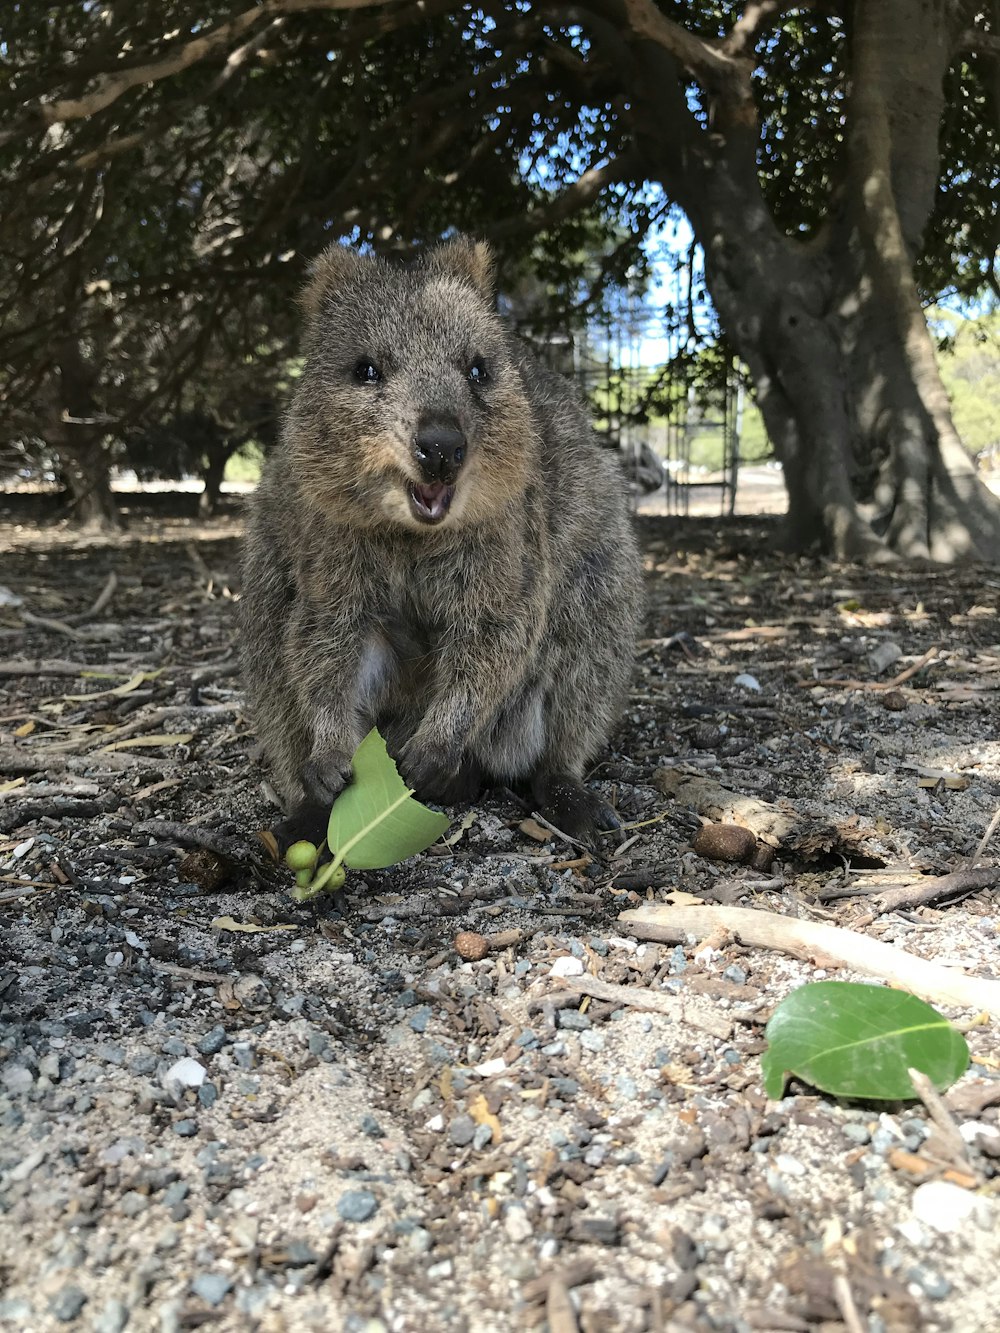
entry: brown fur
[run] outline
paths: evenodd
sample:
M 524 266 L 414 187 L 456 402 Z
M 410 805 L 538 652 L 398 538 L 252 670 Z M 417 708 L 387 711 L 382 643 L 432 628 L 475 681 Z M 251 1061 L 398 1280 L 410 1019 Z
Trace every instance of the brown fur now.
M 630 673 L 639 604 L 639 565 L 619 466 L 593 439 L 585 414 L 563 381 L 542 369 L 493 312 L 491 252 L 463 238 L 434 250 L 408 270 L 336 246 L 320 258 L 301 303 L 307 319 L 306 363 L 280 445 L 269 458 L 250 512 L 244 569 L 242 653 L 247 696 L 282 796 L 293 813 L 328 805 L 349 777 L 350 754 L 373 723 L 380 727 L 406 778 L 425 799 L 450 800 L 473 795 L 479 782 L 531 780 L 536 798 L 564 828 L 590 838 L 614 816 L 580 781 L 617 719 Z M 426 432 L 444 428 L 464 449 L 447 514 L 434 525 L 422 520 L 414 493 L 435 504 L 420 451 Z M 359 382 L 359 364 L 368 360 L 382 372 L 377 382 Z

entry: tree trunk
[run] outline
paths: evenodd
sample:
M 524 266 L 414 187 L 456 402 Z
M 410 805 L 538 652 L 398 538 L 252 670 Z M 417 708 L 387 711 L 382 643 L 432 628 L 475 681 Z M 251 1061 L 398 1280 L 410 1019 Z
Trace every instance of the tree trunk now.
M 848 130 L 829 219 L 822 234 L 805 241 L 780 230 L 762 193 L 756 160 L 760 137 L 752 89 L 752 45 L 722 54 L 719 44 L 699 44 L 643 0 L 624 0 L 630 23 L 641 39 L 634 48 L 633 143 L 649 173 L 685 211 L 705 254 L 707 285 L 727 338 L 750 370 L 768 433 L 783 467 L 789 496 L 788 543 L 801 549 L 812 544 L 839 558 L 873 560 L 908 557 L 1000 559 L 1000 502 L 983 484 L 957 436 L 913 277 L 913 263 L 939 180 L 938 136 L 953 30 L 968 19 L 966 0 L 855 0 L 849 24 L 851 55 Z M 709 109 L 706 124 L 693 124 L 683 86 L 692 69 L 703 85 Z
M 67 495 L 66 514 L 76 526 L 94 530 L 117 530 L 125 526 L 111 490 L 108 460 L 101 439 L 82 440 L 72 436 L 73 426 L 67 424 L 67 433 L 63 440 L 53 440 L 59 457 L 59 476 Z
M 110 469 L 103 427 L 95 420 L 96 408 L 93 392 L 96 373 L 86 360 L 75 340 L 66 340 L 57 350 L 57 365 L 53 388 L 53 400 L 48 430 L 49 441 L 58 457 L 59 475 L 68 497 L 67 514 L 76 525 L 92 529 L 115 530 L 124 526 L 110 487 Z
M 225 468 L 232 451 L 226 442 L 219 447 L 208 452 L 206 462 L 202 472 L 204 488 L 199 500 L 198 511 L 201 517 L 214 517 L 218 511 L 221 489 Z

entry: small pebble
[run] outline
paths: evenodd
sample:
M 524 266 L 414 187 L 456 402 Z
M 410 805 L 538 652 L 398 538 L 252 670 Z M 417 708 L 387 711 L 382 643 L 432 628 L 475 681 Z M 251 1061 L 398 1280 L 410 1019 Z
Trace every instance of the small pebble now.
M 207 1032 L 196 1044 L 196 1048 L 203 1056 L 210 1056 L 219 1052 L 228 1040 L 228 1035 L 223 1025 L 216 1025 Z
M 49 1302 L 49 1310 L 53 1317 L 61 1322 L 70 1323 L 79 1316 L 88 1298 L 86 1294 L 80 1287 L 73 1284 L 67 1284 L 58 1291 Z
M 484 1123 L 477 1126 L 472 1141 L 473 1148 L 477 1151 L 481 1151 L 492 1143 L 493 1134 L 492 1127 L 488 1124 Z
M 550 969 L 548 975 L 554 977 L 571 977 L 580 975 L 585 971 L 582 959 L 574 956 L 561 956 L 555 960 Z
M 164 1192 L 161 1202 L 168 1208 L 172 1207 L 181 1202 L 188 1196 L 190 1188 L 187 1182 L 183 1180 L 177 1180 L 170 1184 Z
M 29 1092 L 34 1084 L 34 1078 L 30 1070 L 23 1066 L 13 1064 L 2 1071 L 2 1080 L 8 1091 L 14 1094 L 19 1094 Z
M 851 1142 L 858 1145 L 865 1145 L 869 1143 L 871 1138 L 870 1132 L 866 1125 L 859 1122 L 849 1122 L 842 1127 L 842 1134 Z
M 462 1147 L 466 1146 L 472 1142 L 477 1128 L 475 1122 L 470 1115 L 463 1114 L 454 1118 L 449 1125 L 448 1134 L 449 1139 L 455 1146 Z
M 122 1333 L 129 1321 L 129 1310 L 123 1302 L 117 1299 L 110 1299 L 94 1322 L 94 1333 Z
M 180 1090 L 199 1087 L 206 1079 L 207 1071 L 201 1063 L 192 1057 L 185 1057 L 172 1064 L 162 1077 L 161 1084 L 166 1091 L 174 1095 Z
M 788 1154 L 781 1153 L 775 1157 L 775 1166 L 785 1175 L 791 1177 L 801 1177 L 807 1175 L 807 1168 L 800 1160 Z
M 702 825 L 691 841 L 692 850 L 697 854 L 708 859 L 737 863 L 746 862 L 752 858 L 756 849 L 756 838 L 750 830 L 740 825 L 717 823 Z
M 419 1034 L 425 1033 L 432 1014 L 432 1009 L 428 1006 L 420 1006 L 409 1019 L 409 1025 L 412 1030 Z
M 361 1223 L 371 1218 L 377 1210 L 379 1205 L 376 1196 L 369 1190 L 351 1190 L 341 1196 L 336 1205 L 338 1215 L 345 1221 L 356 1223 Z
M 574 1031 L 583 1031 L 591 1028 L 592 1024 L 588 1015 L 575 1009 L 565 1009 L 558 1011 L 558 1026 L 563 1029 Z
M 226 1296 L 232 1284 L 229 1278 L 222 1274 L 214 1273 L 200 1273 L 191 1282 L 192 1291 L 209 1305 L 218 1306 Z
M 923 1265 L 917 1265 L 907 1271 L 907 1278 L 918 1286 L 930 1300 L 942 1300 L 948 1297 L 953 1290 L 953 1283 L 938 1271 L 927 1268 Z
M 197 1132 L 197 1123 L 192 1119 L 184 1119 L 177 1122 L 173 1125 L 173 1132 L 180 1137 L 193 1137 Z
M 533 1233 L 533 1228 L 524 1208 L 513 1206 L 508 1209 L 504 1219 L 503 1225 L 506 1236 L 514 1243 L 520 1243 L 528 1239 Z

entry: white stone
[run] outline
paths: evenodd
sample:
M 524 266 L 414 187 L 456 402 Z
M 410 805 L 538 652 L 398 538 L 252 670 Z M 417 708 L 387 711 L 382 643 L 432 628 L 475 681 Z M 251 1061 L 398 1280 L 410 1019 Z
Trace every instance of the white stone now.
M 757 679 L 753 676 L 747 673 L 741 673 L 734 678 L 734 684 L 739 687 L 755 692 L 760 692 L 762 687 Z
M 912 1197 L 912 1213 L 916 1220 L 942 1234 L 954 1233 L 970 1222 L 977 1210 L 977 1198 L 973 1193 L 947 1181 L 931 1181 L 916 1187 Z
M 554 977 L 568 977 L 581 975 L 584 971 L 584 964 L 582 960 L 567 954 L 556 959 L 549 971 L 548 975 Z
M 174 1063 L 165 1073 L 162 1080 L 162 1086 L 170 1092 L 177 1088 L 195 1088 L 200 1086 L 206 1081 L 207 1069 L 192 1057 L 183 1057 Z
M 523 1208 L 517 1207 L 511 1207 L 506 1213 L 503 1224 L 506 1235 L 513 1243 L 519 1243 L 528 1239 L 533 1233 L 533 1228 Z
M 482 1077 L 489 1077 L 501 1073 L 507 1068 L 505 1060 L 501 1057 L 496 1058 L 485 1062 L 474 1067 L 474 1072 Z

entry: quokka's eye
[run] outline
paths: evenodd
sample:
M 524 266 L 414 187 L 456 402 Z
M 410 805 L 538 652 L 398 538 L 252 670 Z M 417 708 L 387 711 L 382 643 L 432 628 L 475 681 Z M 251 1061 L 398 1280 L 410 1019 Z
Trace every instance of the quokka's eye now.
M 480 357 L 476 357 L 471 362 L 467 372 L 467 377 L 472 384 L 481 386 L 487 383 L 489 377 L 484 360 Z
M 380 382 L 382 378 L 379 368 L 369 358 L 362 358 L 356 364 L 353 371 L 355 379 L 361 384 L 374 384 Z

